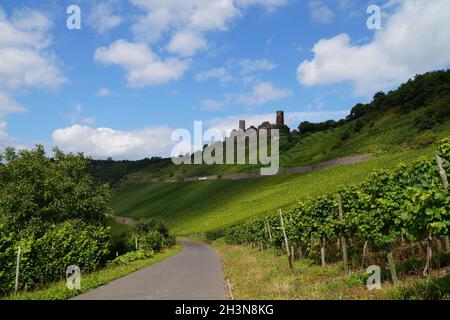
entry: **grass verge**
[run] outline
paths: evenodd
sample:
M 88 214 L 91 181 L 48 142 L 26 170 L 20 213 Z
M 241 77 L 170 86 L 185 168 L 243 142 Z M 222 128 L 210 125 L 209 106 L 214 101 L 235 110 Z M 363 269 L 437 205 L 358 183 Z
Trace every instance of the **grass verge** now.
M 105 268 L 86 275 L 82 275 L 81 290 L 69 290 L 66 286 L 66 281 L 61 281 L 49 284 L 42 289 L 28 292 L 21 292 L 2 298 L 2 300 L 65 300 L 108 283 L 114 280 L 141 269 L 166 259 L 176 254 L 182 250 L 182 246 L 178 244 L 164 252 L 147 259 L 134 261 L 125 264 L 114 266 L 109 266 Z
M 314 264 L 309 260 L 295 261 L 294 266 L 294 272 L 290 272 L 287 261 L 287 257 L 270 250 L 262 251 L 243 246 L 226 245 L 220 238 L 213 243 L 213 247 L 222 257 L 225 275 L 231 282 L 233 295 L 236 300 L 355 300 L 368 299 L 393 300 L 405 300 L 450 299 L 450 275 L 446 273 L 434 278 L 426 279 L 415 277 L 403 278 L 400 286 L 394 287 L 388 282 L 383 282 L 381 290 L 368 290 L 358 274 L 349 275 L 345 273 L 343 265 L 339 263 L 332 264 L 322 267 Z

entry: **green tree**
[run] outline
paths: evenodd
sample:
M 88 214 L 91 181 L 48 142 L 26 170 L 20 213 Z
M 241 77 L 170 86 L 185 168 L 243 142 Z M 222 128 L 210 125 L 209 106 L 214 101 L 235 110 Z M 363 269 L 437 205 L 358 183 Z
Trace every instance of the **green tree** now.
M 23 150 L 17 151 L 13 148 L 8 148 L 1 154 L 0 173 L 0 222 L 6 230 L 17 233 L 28 228 L 38 235 L 42 235 L 45 230 L 49 225 L 75 219 L 79 219 L 83 221 L 102 226 L 106 221 L 107 214 L 111 212 L 109 205 L 109 189 L 108 185 L 96 186 L 87 171 L 90 159 L 81 154 L 65 154 L 58 149 L 53 149 L 54 157 L 50 158 L 46 156 L 43 146 L 39 145 L 33 150 Z
M 134 227 L 134 231 L 130 240 L 132 243 L 137 237 L 139 248 L 145 250 L 152 250 L 159 251 L 163 248 L 171 247 L 175 243 L 175 239 L 170 235 L 168 226 L 160 219 L 156 218 L 149 218 L 145 219 L 141 219 Z

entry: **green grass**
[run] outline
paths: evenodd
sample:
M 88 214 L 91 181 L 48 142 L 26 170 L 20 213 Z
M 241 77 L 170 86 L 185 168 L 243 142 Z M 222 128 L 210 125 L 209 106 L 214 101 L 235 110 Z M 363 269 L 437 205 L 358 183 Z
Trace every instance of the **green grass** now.
M 159 217 L 165 220 L 175 234 L 194 234 L 217 229 L 250 217 L 274 212 L 279 208 L 287 208 L 294 205 L 298 200 L 307 197 L 332 192 L 340 185 L 354 184 L 359 183 L 365 179 L 369 173 L 376 169 L 394 167 L 401 162 L 412 162 L 423 156 L 431 156 L 434 150 L 432 146 L 424 149 L 407 151 L 388 156 L 381 156 L 368 162 L 351 165 L 346 165 L 318 171 L 314 171 L 308 174 L 297 174 L 274 176 L 248 180 L 216 180 L 192 182 L 158 183 L 147 183 L 126 185 L 115 191 L 112 200 L 112 204 L 115 214 L 138 219 L 142 217 Z
M 49 284 L 42 289 L 28 292 L 20 292 L 7 297 L 1 298 L 4 300 L 65 300 L 110 282 L 126 275 L 151 265 L 157 263 L 174 255 L 181 251 L 182 247 L 178 245 L 169 249 L 163 253 L 157 254 L 150 258 L 143 260 L 139 260 L 116 266 L 110 266 L 92 273 L 84 275 L 82 273 L 81 284 L 81 290 L 71 290 L 67 289 L 65 280 Z
M 386 297 L 391 299 L 406 300 L 442 300 L 440 299 L 449 300 L 450 298 L 450 275 L 448 274 L 441 277 L 433 277 L 429 279 L 417 279 L 392 290 L 386 294 Z
M 214 242 L 213 247 L 221 255 L 225 271 L 225 277 L 230 280 L 232 287 L 232 292 L 235 299 L 256 300 L 312 300 L 335 299 L 354 299 L 369 298 L 370 294 L 363 285 L 348 285 L 347 276 L 341 264 L 330 264 L 323 268 L 308 260 L 294 261 L 294 272 L 290 271 L 286 257 L 278 254 L 272 250 L 266 250 L 262 251 L 243 246 L 232 246 Z
M 213 243 L 214 249 L 221 255 L 225 271 L 225 275 L 231 282 L 234 299 L 263 300 L 281 299 L 286 300 L 325 300 L 329 299 L 340 300 L 380 299 L 385 300 L 427 300 L 448 299 L 450 295 L 450 275 L 437 276 L 427 279 L 416 277 L 401 277 L 399 287 L 393 287 L 388 280 L 382 282 L 382 289 L 369 291 L 366 287 L 364 282 L 360 281 L 353 275 L 346 274 L 341 263 L 328 264 L 324 268 L 307 259 L 294 262 L 294 272 L 289 271 L 287 257 L 272 250 L 266 250 L 262 251 L 243 246 L 226 245 L 220 238 Z

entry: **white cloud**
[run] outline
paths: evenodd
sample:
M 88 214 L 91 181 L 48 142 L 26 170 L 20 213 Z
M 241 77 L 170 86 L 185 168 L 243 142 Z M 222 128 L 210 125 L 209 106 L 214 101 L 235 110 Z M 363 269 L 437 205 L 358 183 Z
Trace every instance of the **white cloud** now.
M 154 43 L 160 41 L 166 33 L 170 38 L 168 49 L 177 53 L 181 52 L 183 56 L 195 54 L 199 50 L 204 48 L 206 43 L 205 34 L 212 31 L 224 31 L 228 29 L 232 21 L 242 16 L 244 9 L 250 6 L 263 6 L 266 10 L 271 11 L 286 4 L 287 0 L 167 0 L 131 0 L 131 3 L 141 9 L 144 13 L 132 27 L 131 29 L 137 42 Z M 193 48 L 182 50 L 179 45 L 189 38 L 194 39 L 196 44 Z M 190 34 L 184 34 L 187 29 Z M 192 47 L 191 43 L 187 46 Z
M 226 30 L 230 21 L 240 15 L 240 10 L 235 5 L 233 0 L 172 0 L 168 1 L 158 0 L 131 0 L 132 3 L 144 10 L 145 15 L 140 17 L 137 23 L 131 28 L 137 41 L 147 42 L 151 43 L 160 40 L 163 34 L 173 30 L 176 32 L 182 30 L 190 30 L 200 32 Z
M 12 17 L 9 21 L 5 12 L 0 9 L 0 88 L 11 90 L 22 88 L 41 87 L 54 89 L 63 84 L 66 80 L 57 67 L 52 54 L 42 51 L 51 44 L 51 39 L 48 34 L 48 30 L 52 25 L 52 21 L 43 14 L 37 11 L 29 9 L 18 10 L 13 13 Z
M 210 111 L 216 111 L 224 108 L 230 105 L 234 105 L 255 106 L 263 105 L 267 103 L 275 101 L 280 100 L 291 95 L 292 94 L 291 90 L 287 89 L 281 89 L 274 87 L 271 83 L 267 82 L 263 82 L 261 83 L 255 84 L 252 88 L 250 93 L 229 93 L 225 94 L 221 100 L 206 99 L 202 101 L 202 109 Z
M 6 94 L 1 92 L 0 93 L 0 118 L 5 116 L 11 113 L 24 112 L 26 109 L 21 105 Z
M 171 140 L 171 136 L 172 130 L 165 126 L 156 126 L 130 131 L 121 131 L 108 128 L 93 128 L 90 126 L 77 124 L 72 126 L 54 131 L 52 136 L 54 144 L 66 152 L 83 152 L 88 155 L 98 158 L 104 158 L 111 157 L 115 159 L 127 159 L 134 160 L 157 155 L 164 156 L 168 156 L 174 144 Z
M 254 105 L 260 105 L 264 104 L 268 102 L 279 100 L 288 96 L 291 95 L 291 91 L 287 89 L 279 89 L 274 87 L 270 82 L 264 82 L 253 86 L 251 94 L 241 94 L 236 98 L 236 102 L 245 105 L 249 106 Z
M 10 137 L 6 131 L 7 125 L 8 124 L 4 121 L 0 121 L 0 145 L 1 147 L 5 147 L 10 144 L 13 140 L 14 139 Z
M 259 72 L 266 71 L 270 71 L 277 67 L 276 66 L 276 65 L 266 59 L 242 59 L 237 62 L 237 64 L 241 69 L 241 74 L 243 75 L 247 75 Z
M 98 48 L 96 54 L 96 59 L 108 63 L 114 63 L 123 66 L 128 72 L 128 85 L 133 86 L 160 85 L 181 78 L 189 66 L 188 62 L 173 57 L 164 60 L 155 55 L 149 48 L 143 46 L 157 43 L 168 52 L 179 57 L 192 57 L 209 46 L 206 36 L 208 33 L 228 30 L 234 20 L 242 16 L 245 9 L 250 6 L 263 6 L 268 12 L 286 4 L 287 0 L 130 0 L 130 2 L 142 12 L 131 27 L 131 31 L 135 41 L 131 43 L 123 40 L 111 44 L 109 48 Z M 120 60 L 112 57 L 112 55 L 106 56 L 108 50 L 117 49 L 127 49 L 138 50 L 140 55 L 146 55 L 145 61 L 137 67 L 131 66 L 130 61 L 135 54 L 131 53 L 132 57 L 121 56 Z M 169 39 L 166 43 L 159 43 Z
M 223 83 L 229 82 L 241 76 L 241 80 L 246 84 L 254 82 L 257 78 L 257 74 L 261 72 L 267 72 L 273 70 L 277 66 L 267 59 L 231 59 L 226 62 L 226 67 L 222 67 L 212 68 L 202 72 L 196 74 L 194 78 L 198 81 L 206 81 L 210 80 L 215 79 Z M 235 77 L 231 74 L 236 74 Z
M 199 33 L 194 31 L 188 30 L 181 30 L 176 33 L 172 38 L 167 46 L 167 50 L 173 54 L 177 54 L 181 56 L 188 57 L 195 55 L 199 51 L 207 47 L 207 43 L 203 36 Z
M 228 82 L 233 80 L 233 78 L 224 67 L 219 67 L 221 68 L 213 68 L 199 73 L 195 75 L 195 79 L 198 81 L 208 81 L 212 79 L 216 79 L 221 82 L 223 83 Z
M 335 15 L 334 13 L 329 7 L 318 0 L 314 0 L 310 2 L 310 10 L 311 18 L 313 21 L 325 24 L 332 22 L 333 19 Z
M 118 4 L 116 0 L 110 0 L 105 2 L 97 3 L 92 7 L 87 20 L 90 26 L 96 31 L 100 34 L 104 34 L 120 25 L 124 20 L 118 15 L 114 13 L 115 9 Z
M 347 8 L 352 4 L 350 0 L 339 0 L 338 3 L 339 3 L 339 7 L 343 9 L 346 9 Z
M 0 7 L 0 48 L 8 48 L 12 47 L 23 48 L 42 49 L 48 47 L 51 43 L 51 38 L 46 32 L 52 27 L 53 23 L 47 16 L 40 12 L 29 9 L 22 9 L 14 11 L 14 12 L 9 20 L 4 11 Z
M 110 95 L 111 93 L 111 91 L 107 88 L 101 87 L 103 88 L 100 88 L 97 92 L 97 96 L 101 97 L 105 97 Z
M 163 84 L 180 79 L 189 66 L 189 62 L 173 58 L 162 59 L 151 51 L 151 50 L 145 43 L 138 43 L 128 42 L 124 40 L 118 40 L 111 44 L 108 48 L 104 47 L 98 48 L 95 53 L 95 60 L 100 61 L 106 64 L 115 64 L 120 66 L 127 71 L 127 77 L 128 85 L 132 87 L 140 87 L 158 85 Z
M 5 145 L 13 143 L 15 139 L 10 137 L 6 131 L 7 123 L 4 119 L 8 114 L 27 111 L 21 104 L 20 104 L 4 93 L 0 92 L 0 146 L 5 146 Z
M 67 81 L 56 65 L 55 59 L 51 53 L 46 50 L 51 44 L 52 40 L 49 31 L 53 25 L 52 20 L 46 15 L 36 10 L 28 8 L 23 8 L 14 10 L 10 17 L 0 7 L 0 145 L 12 144 L 16 144 L 16 139 L 8 135 L 6 131 L 7 123 L 4 118 L 11 113 L 22 112 L 27 110 L 12 98 L 17 91 L 22 89 L 39 88 L 55 89 Z
M 55 89 L 65 82 L 65 79 L 50 58 L 45 57 L 38 52 L 34 50 L 26 48 L 16 48 L 10 47 L 0 49 L 0 87 L 5 87 L 9 89 L 29 88 L 36 87 Z
M 348 81 L 354 83 L 356 94 L 365 94 L 387 89 L 404 81 L 416 74 L 447 66 L 450 62 L 450 13 L 448 0 L 423 1 L 419 0 L 401 1 L 395 0 L 395 4 L 400 3 L 395 12 L 390 15 L 383 24 L 384 28 L 376 32 L 373 39 L 369 44 L 357 45 L 352 44 L 348 35 L 342 34 L 330 39 L 323 39 L 316 43 L 313 49 L 314 56 L 313 60 L 306 60 L 299 65 L 297 72 L 297 78 L 300 84 L 309 86 L 321 84 L 327 84 Z
M 45 32 L 49 30 L 53 27 L 53 22 L 48 16 L 41 12 L 33 9 L 27 8 L 21 8 L 15 10 L 12 15 L 11 20 L 12 24 L 20 30 L 29 31 L 41 32 Z
M 287 0 L 237 0 L 236 2 L 238 6 L 245 8 L 246 7 L 257 5 L 265 7 L 269 12 L 273 11 L 279 7 L 283 6 L 287 4 Z

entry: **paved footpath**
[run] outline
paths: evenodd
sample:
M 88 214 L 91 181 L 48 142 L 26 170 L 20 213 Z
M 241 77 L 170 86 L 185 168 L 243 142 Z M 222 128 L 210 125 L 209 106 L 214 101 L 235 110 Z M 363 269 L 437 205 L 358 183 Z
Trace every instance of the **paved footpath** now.
M 208 300 L 212 299 L 219 300 L 227 299 L 226 288 L 220 258 L 216 252 L 208 246 L 201 243 L 189 241 L 181 241 L 183 245 L 183 251 L 170 258 L 111 282 L 110 283 L 77 296 L 72 299 L 81 300 L 169 300 L 173 299 L 188 300 L 196 300 L 201 299 Z

